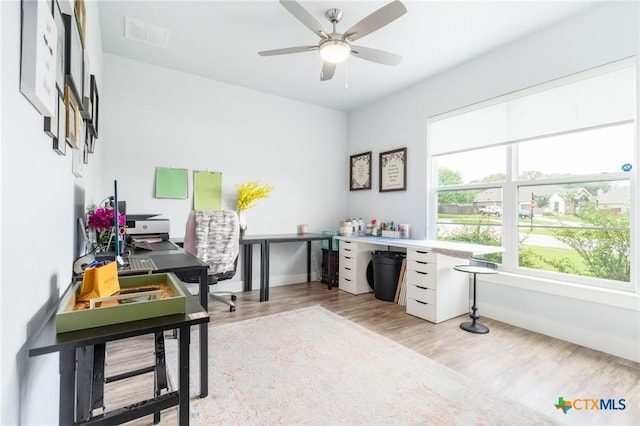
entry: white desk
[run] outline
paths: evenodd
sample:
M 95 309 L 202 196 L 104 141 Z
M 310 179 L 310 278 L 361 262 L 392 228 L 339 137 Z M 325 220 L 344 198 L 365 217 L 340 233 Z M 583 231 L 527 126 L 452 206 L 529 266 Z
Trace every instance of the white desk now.
M 423 240 L 401 239 L 365 236 L 349 237 L 337 236 L 340 241 L 339 278 L 339 289 L 354 294 L 361 294 L 371 291 L 366 278 L 366 270 L 370 260 L 372 251 L 386 248 L 391 249 L 403 248 L 407 250 L 406 287 L 406 313 L 437 323 L 467 313 L 469 309 L 469 277 L 454 270 L 453 267 L 462 263 L 474 255 L 502 252 L 504 248 L 483 245 L 432 240 Z

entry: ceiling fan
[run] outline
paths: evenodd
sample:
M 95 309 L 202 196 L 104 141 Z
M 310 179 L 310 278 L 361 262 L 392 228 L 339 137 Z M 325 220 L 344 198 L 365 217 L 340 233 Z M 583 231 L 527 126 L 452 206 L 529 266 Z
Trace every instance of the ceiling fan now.
M 370 61 L 386 65 L 397 66 L 402 60 L 401 56 L 381 50 L 352 44 L 355 41 L 387 25 L 407 13 L 406 7 L 398 0 L 392 2 L 375 11 L 361 20 L 343 33 L 337 33 L 337 24 L 342 18 L 343 14 L 341 10 L 335 8 L 327 10 L 325 14 L 333 26 L 333 31 L 329 33 L 311 13 L 295 0 L 280 0 L 281 4 L 296 18 L 321 38 L 317 45 L 291 47 L 257 52 L 262 56 L 270 56 L 297 53 L 318 50 L 323 63 L 320 80 L 324 81 L 329 80 L 333 77 L 337 64 L 343 62 L 351 55 Z

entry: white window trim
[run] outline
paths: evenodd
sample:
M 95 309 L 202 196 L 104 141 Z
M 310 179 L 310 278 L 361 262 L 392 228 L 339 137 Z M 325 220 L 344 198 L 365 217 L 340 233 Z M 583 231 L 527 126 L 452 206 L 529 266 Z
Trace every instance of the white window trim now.
M 638 123 L 632 120 L 595 126 L 594 129 L 624 124 L 634 123 L 634 157 L 632 163 L 635 171 L 630 175 L 624 172 L 573 176 L 564 181 L 574 183 L 599 181 L 630 180 L 631 188 L 636 194 L 632 196 L 631 214 L 630 221 L 631 260 L 632 266 L 629 284 L 573 275 L 517 267 L 513 269 L 507 266 L 500 269 L 505 272 L 487 279 L 502 284 L 506 284 L 502 277 L 517 278 L 514 285 L 532 290 L 624 307 L 632 307 L 640 311 L 639 283 L 640 273 L 640 198 L 637 194 L 639 188 L 640 148 L 638 144 Z M 455 153 L 455 152 L 432 154 L 430 149 L 429 132 L 427 131 L 427 157 L 431 173 L 427 174 L 427 226 L 427 238 L 437 239 L 437 221 L 438 213 L 437 190 L 481 189 L 499 187 L 503 189 L 503 205 L 515 205 L 516 187 L 533 183 L 540 185 L 547 183 L 562 183 L 563 179 L 517 180 L 512 179 L 514 162 L 508 160 L 514 157 L 511 151 L 515 143 L 523 141 L 511 141 L 497 145 L 506 145 L 509 151 L 505 157 L 507 182 L 450 185 L 442 187 L 437 186 L 437 168 L 435 164 L 437 156 Z M 511 93 L 446 113 L 427 118 L 427 130 L 433 122 L 482 108 L 592 76 L 631 65 L 636 67 L 636 75 L 640 74 L 635 57 L 629 58 Z M 512 232 L 517 228 L 516 219 L 504 215 L 502 228 L 509 231 L 502 233 L 514 241 L 502 240 L 505 250 L 503 260 L 506 265 L 516 264 L 515 260 L 518 244 L 518 232 Z M 589 130 L 593 129 L 578 129 L 573 131 L 559 132 L 558 135 Z M 636 119 L 640 112 L 636 104 Z M 636 93 L 636 99 L 640 98 L 640 93 Z M 611 295 L 603 298 L 603 294 Z M 538 136 L 532 139 L 542 138 Z

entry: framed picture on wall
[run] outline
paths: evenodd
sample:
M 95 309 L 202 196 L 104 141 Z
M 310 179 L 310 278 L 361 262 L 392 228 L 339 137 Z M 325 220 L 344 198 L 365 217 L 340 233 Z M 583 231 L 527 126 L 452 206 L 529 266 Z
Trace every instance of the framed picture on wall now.
M 57 48 L 56 55 L 57 53 L 56 66 L 56 87 L 60 95 L 64 95 L 65 67 L 65 41 L 66 35 L 65 24 L 58 0 L 53 0 L 52 4 L 54 21 L 57 29 Z
M 53 113 L 50 117 L 45 115 L 44 120 L 44 132 L 52 138 L 58 138 L 58 115 L 60 114 L 59 103 L 58 101 L 59 97 L 56 90 L 56 99 L 54 105 Z
M 56 135 L 53 139 L 53 145 L 52 147 L 55 152 L 60 155 L 66 155 L 66 144 L 64 132 L 65 130 L 65 111 L 64 98 L 58 94 L 57 99 L 57 109 L 58 111 L 55 120 L 54 126 L 56 130 Z
M 371 189 L 371 173 L 372 167 L 371 165 L 372 155 L 371 151 L 350 156 L 350 191 Z
M 94 138 L 98 138 L 99 111 L 99 97 L 95 75 L 91 74 L 90 79 L 90 102 L 92 110 L 90 119 L 89 124 L 91 132 Z
M 89 152 L 88 142 L 86 139 L 83 148 L 83 164 L 88 164 Z
M 77 102 L 69 85 L 65 85 L 65 98 L 64 98 L 66 122 L 65 129 L 65 139 L 72 148 L 76 150 L 80 149 L 79 126 L 81 119 Z
M 75 12 L 80 32 L 80 35 L 84 45 L 86 38 L 86 10 L 84 0 L 75 0 Z
M 91 120 L 92 107 L 90 97 L 90 68 L 89 61 L 88 52 L 85 48 L 84 53 L 84 63 L 83 84 L 82 82 L 83 90 L 82 88 L 83 97 L 80 103 L 81 111 L 82 118 L 86 120 Z
M 380 153 L 379 156 L 380 180 L 379 187 L 379 192 L 398 191 L 406 190 L 406 170 L 407 148 L 401 148 L 394 150 Z
M 79 149 L 73 149 L 72 152 L 72 172 L 74 176 L 79 177 L 83 177 L 83 152 Z
M 92 154 L 90 153 L 94 153 L 95 145 L 95 140 L 93 136 L 91 131 L 91 127 L 89 122 L 87 122 L 86 129 L 86 141 L 87 153 Z
M 22 1 L 20 67 L 20 91 L 38 111 L 41 115 L 52 117 L 56 104 L 56 89 L 57 31 L 52 12 L 51 3 L 39 1 Z
M 65 74 L 66 72 L 65 84 L 69 86 L 73 92 L 75 99 L 82 99 L 82 86 L 84 74 L 84 50 L 77 21 L 74 14 L 71 15 L 63 15 L 66 33 L 65 40 Z

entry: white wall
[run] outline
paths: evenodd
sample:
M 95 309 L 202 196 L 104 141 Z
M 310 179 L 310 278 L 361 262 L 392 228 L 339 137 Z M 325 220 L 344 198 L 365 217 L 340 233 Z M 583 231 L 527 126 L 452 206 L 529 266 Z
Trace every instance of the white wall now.
M 296 233 L 298 224 L 308 223 L 310 232 L 337 229 L 339 219 L 345 215 L 346 191 L 346 113 L 340 112 L 222 83 L 105 53 L 104 89 L 101 96 L 101 107 L 105 117 L 100 125 L 101 147 L 104 151 L 102 188 L 110 189 L 117 178 L 119 198 L 127 201 L 127 213 L 156 213 L 170 219 L 172 237 L 183 237 L 187 214 L 193 207 L 192 174 L 195 169 L 222 172 L 223 194 L 223 208 L 236 209 L 236 185 L 252 180 L 271 184 L 275 189 L 267 199 L 258 200 L 254 208 L 247 210 L 248 234 Z M 306 281 L 306 246 L 299 244 L 275 244 L 271 249 L 271 285 Z M 189 198 L 185 200 L 153 198 L 155 170 L 157 166 L 189 169 Z M 218 289 L 230 288 L 241 290 L 242 271 L 240 267 L 234 279 L 219 284 Z M 316 265 L 319 265 L 319 244 L 314 244 Z M 257 284 L 259 271 L 257 258 L 254 269 Z
M 640 55 L 638 2 L 615 2 L 601 5 L 545 30 L 491 52 L 366 107 L 348 114 L 348 155 L 371 150 L 374 154 L 374 189 L 378 178 L 377 152 L 403 146 L 408 147 L 408 192 L 380 193 L 376 189 L 348 194 L 347 208 L 350 215 L 406 222 L 412 224 L 412 238 L 424 238 L 427 234 L 427 190 L 426 123 L 428 117 L 446 112 L 626 57 Z M 510 277 L 510 282 L 481 283 L 478 300 L 480 314 L 624 357 L 640 361 L 638 296 L 596 295 L 583 288 L 572 288 L 560 298 L 552 293 L 536 291 L 535 283 L 527 280 L 528 290 L 519 288 L 526 283 L 519 277 Z
M 298 223 L 308 223 L 313 231 L 336 228 L 336 221 L 344 215 L 412 223 L 414 238 L 426 236 L 426 117 L 434 115 L 627 56 L 638 55 L 638 6 L 631 3 L 604 5 L 577 18 L 465 64 L 349 115 L 347 124 L 344 114 L 106 55 L 103 75 L 96 2 L 86 2 L 91 66 L 98 79 L 101 98 L 101 135 L 82 179 L 71 175 L 71 156 L 60 157 L 51 150 L 51 141 L 42 131 L 42 118 L 19 92 L 20 1 L 0 1 L 1 59 L 0 230 L 1 239 L 0 278 L 0 374 L 1 392 L 0 417 L 2 424 L 57 424 L 58 379 L 57 354 L 27 359 L 24 346 L 39 316 L 70 280 L 77 208 L 108 196 L 114 179 L 118 179 L 123 199 L 127 200 L 130 211 L 161 213 L 173 221 L 173 235 L 180 236 L 192 200 L 157 200 L 152 197 L 154 167 L 160 165 L 222 171 L 226 207 L 234 208 L 235 184 L 256 178 L 277 188 L 269 199 L 260 201 L 248 215 L 250 233 L 293 232 Z M 580 300 L 570 293 L 559 297 L 530 289 L 521 291 L 517 277 L 510 283 L 480 283 L 479 304 L 482 314 L 638 360 L 637 353 L 622 354 L 638 341 L 638 311 L 624 303 L 604 304 L 591 297 Z M 377 193 L 377 152 L 404 146 L 408 148 L 408 191 L 381 194 Z M 272 248 L 274 284 L 298 281 L 304 269 L 303 249 L 292 245 Z M 372 191 L 347 192 L 347 155 L 371 150 L 374 154 Z
M 80 179 L 74 177 L 71 170 L 71 156 L 69 148 L 66 156 L 59 156 L 52 149 L 52 140 L 43 133 L 43 118 L 19 91 L 20 55 L 20 1 L 1 1 L 1 111 L 0 180 L 2 199 L 0 218 L 1 252 L 0 299 L 0 334 L 2 361 L 0 365 L 1 390 L 0 423 L 9 425 L 22 424 L 56 424 L 58 408 L 58 358 L 56 354 L 27 359 L 25 344 L 42 320 L 42 316 L 70 282 L 77 227 L 76 218 L 82 211 L 86 199 L 91 199 L 99 172 L 99 154 L 94 154 L 85 169 L 87 175 Z M 86 1 L 88 46 L 92 71 L 100 81 L 102 58 L 101 44 L 96 4 Z

